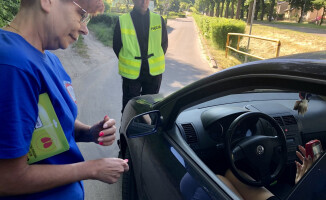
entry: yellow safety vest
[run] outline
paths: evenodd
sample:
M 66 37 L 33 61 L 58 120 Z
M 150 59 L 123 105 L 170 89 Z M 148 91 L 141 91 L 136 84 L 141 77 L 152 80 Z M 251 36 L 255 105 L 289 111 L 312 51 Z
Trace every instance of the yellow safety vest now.
M 141 65 L 141 54 L 136 32 L 134 26 L 130 13 L 127 13 L 120 16 L 119 18 L 121 33 L 122 47 L 119 53 L 119 74 L 124 77 L 130 79 L 136 79 L 139 77 Z M 147 52 L 149 67 L 149 71 L 152 76 L 162 74 L 165 70 L 165 61 L 164 54 L 163 50 L 161 46 L 162 36 L 162 28 L 161 19 L 160 15 L 150 12 L 149 40 L 148 43 L 148 54 Z

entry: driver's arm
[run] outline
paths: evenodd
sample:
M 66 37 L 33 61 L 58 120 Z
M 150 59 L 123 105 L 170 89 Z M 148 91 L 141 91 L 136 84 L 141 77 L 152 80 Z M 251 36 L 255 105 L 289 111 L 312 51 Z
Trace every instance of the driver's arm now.
M 250 186 L 241 182 L 238 178 L 237 179 L 229 168 L 226 172 L 225 177 L 226 178 L 230 181 L 230 183 L 234 186 L 244 199 L 248 199 L 265 200 L 270 198 L 274 196 L 269 190 L 264 187 L 258 187 Z M 242 173 L 250 179 L 254 180 L 249 175 L 243 172 L 240 173 Z

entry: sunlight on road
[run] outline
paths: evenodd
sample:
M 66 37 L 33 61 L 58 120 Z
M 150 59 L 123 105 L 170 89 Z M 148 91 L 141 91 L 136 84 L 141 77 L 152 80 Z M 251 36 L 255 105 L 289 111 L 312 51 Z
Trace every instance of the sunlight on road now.
M 186 85 L 181 84 L 179 81 L 175 81 L 169 85 L 174 88 L 181 88 L 185 86 Z

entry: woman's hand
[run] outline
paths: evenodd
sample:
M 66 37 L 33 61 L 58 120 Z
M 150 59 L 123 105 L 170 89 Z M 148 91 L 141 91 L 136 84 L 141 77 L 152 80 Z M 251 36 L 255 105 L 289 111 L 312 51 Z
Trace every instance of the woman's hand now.
M 310 155 L 306 159 L 306 151 L 304 147 L 300 145 L 299 144 L 299 148 L 300 152 L 296 151 L 296 153 L 297 157 L 301 160 L 302 164 L 298 163 L 300 162 L 295 161 L 297 170 L 295 179 L 295 183 L 296 185 L 303 176 L 309 169 L 312 165 L 315 160 L 313 159 L 315 158 L 311 158 Z
M 101 144 L 99 145 L 107 146 L 112 145 L 115 140 L 115 136 L 116 128 L 115 123 L 116 123 L 114 119 L 111 119 L 107 116 L 105 116 L 103 120 L 94 125 L 90 128 L 90 132 L 93 137 L 95 141 L 94 142 Z

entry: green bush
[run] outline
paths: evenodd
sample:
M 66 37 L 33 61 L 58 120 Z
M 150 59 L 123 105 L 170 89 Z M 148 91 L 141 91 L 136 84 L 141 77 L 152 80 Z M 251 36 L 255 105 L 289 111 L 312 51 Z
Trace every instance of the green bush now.
M 116 22 L 118 21 L 119 15 L 105 13 L 105 14 L 98 15 L 92 18 L 90 22 L 90 24 L 94 24 L 101 23 L 106 25 L 110 27 L 113 26 L 115 26 Z
M 109 13 L 110 11 L 110 7 L 111 7 L 109 3 L 106 1 L 104 1 L 105 8 L 104 13 Z
M 189 8 L 190 11 L 194 13 L 199 13 L 196 9 L 196 8 L 192 6 L 192 7 Z
M 211 20 L 210 27 L 210 37 L 213 42 L 217 44 L 219 48 L 225 48 L 227 40 L 227 37 L 228 33 L 244 33 L 246 25 L 245 22 L 238 20 L 223 18 L 218 18 L 218 20 L 212 21 Z M 236 47 L 237 43 L 237 37 L 239 36 L 230 36 L 230 46 Z
M 2 0 L 1 2 L 0 0 L 0 27 L 6 26 L 14 17 L 17 13 L 19 9 L 20 1 L 21 0 L 14 0 L 6 1 Z
M 186 16 L 187 15 L 183 13 L 179 13 L 178 16 L 180 18 L 185 18 Z
M 244 33 L 246 25 L 245 22 L 239 20 L 223 18 L 212 17 L 195 14 L 193 14 L 193 16 L 202 34 L 203 35 L 207 38 L 211 39 L 219 48 L 225 48 L 225 47 L 227 40 L 227 34 L 230 33 Z M 234 47 L 236 46 L 237 42 L 237 36 L 231 36 L 230 39 L 230 45 Z
M 205 15 L 202 19 L 201 24 L 202 22 L 202 28 L 203 34 L 206 38 L 210 38 L 210 33 L 209 35 L 210 30 L 210 26 L 211 22 L 213 19 L 213 18 L 206 16 Z
M 193 16 L 197 24 L 197 25 L 204 36 L 209 37 L 209 28 L 210 20 L 213 19 L 213 18 L 201 15 L 193 14 Z
M 168 15 L 168 18 L 171 19 L 178 18 L 182 18 L 186 17 L 185 13 L 182 12 L 178 12 L 170 11 Z
M 171 11 L 169 11 L 169 15 L 177 15 L 177 12 Z

